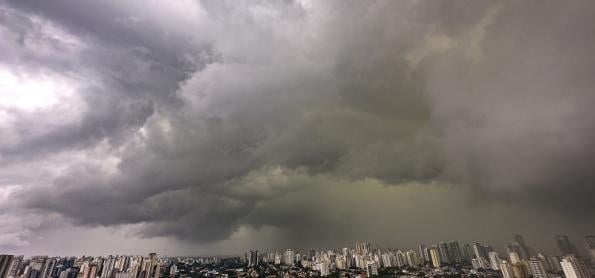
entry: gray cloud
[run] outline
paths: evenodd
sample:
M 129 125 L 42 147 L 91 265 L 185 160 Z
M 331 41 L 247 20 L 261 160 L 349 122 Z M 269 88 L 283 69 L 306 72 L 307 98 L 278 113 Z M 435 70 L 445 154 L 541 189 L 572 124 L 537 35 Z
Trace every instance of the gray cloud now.
M 588 230 L 578 219 L 594 212 L 591 163 L 593 85 L 589 75 L 592 71 L 591 3 L 484 2 L 325 2 L 190 2 L 139 9 L 140 2 L 4 1 L 0 10 L 0 31 L 8 39 L 0 43 L 2 64 L 16 73 L 35 77 L 62 78 L 74 88 L 75 107 L 55 105 L 44 110 L 4 109 L 12 121 L 0 125 L 13 139 L 0 139 L 0 162 L 16 171 L 38 160 L 44 173 L 0 178 L 0 185 L 14 186 L 0 212 L 56 214 L 75 225 L 90 227 L 134 227 L 136 237 L 171 237 L 203 244 L 226 240 L 247 229 L 273 229 L 281 239 L 302 246 L 322 241 L 344 243 L 362 234 L 382 241 L 404 243 L 387 234 L 354 229 L 350 225 L 374 226 L 394 221 L 386 230 L 400 232 L 406 239 L 425 240 L 395 226 L 424 216 L 425 203 L 444 198 L 443 210 L 427 221 L 458 217 L 466 209 L 476 209 L 490 215 L 510 212 L 503 203 L 523 211 L 520 217 L 500 222 L 500 234 L 507 234 L 506 226 L 544 211 L 570 218 L 556 227 L 572 226 L 571 233 Z M 467 228 L 478 215 L 471 213 L 456 220 L 451 229 L 471 240 Z M 367 187 L 372 197 L 360 202 L 361 211 L 340 202 L 357 202 L 356 193 L 365 196 Z M 382 192 L 400 204 L 383 207 L 377 204 Z M 389 185 L 402 185 L 412 198 L 404 199 Z M 387 213 L 379 210 L 412 210 L 412 213 Z M 493 232 L 483 231 L 490 239 L 503 240 Z M 518 226 L 528 232 L 540 233 L 524 224 Z M 384 216 L 368 221 L 367 214 Z M 71 117 L 67 120 L 55 116 L 61 113 Z M 494 206 L 498 212 L 483 211 Z M 441 229 L 446 236 L 457 236 Z

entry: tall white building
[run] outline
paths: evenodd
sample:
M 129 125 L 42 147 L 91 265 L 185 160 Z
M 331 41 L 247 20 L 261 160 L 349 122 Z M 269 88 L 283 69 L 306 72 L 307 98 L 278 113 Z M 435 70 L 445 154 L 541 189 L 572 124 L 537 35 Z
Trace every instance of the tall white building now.
M 490 265 L 491 269 L 495 270 L 499 270 L 499 265 L 501 260 L 500 259 L 497 252 L 492 252 L 494 251 L 490 252 L 489 251 L 488 257 L 489 255 Z
M 113 276 L 116 259 L 114 258 L 110 255 L 104 262 L 101 273 L 101 278 L 112 278 Z
M 502 260 L 499 265 L 499 269 L 501 270 L 503 278 L 514 278 L 514 274 L 512 266 L 510 263 L 504 260 Z
M 474 257 L 477 259 L 482 258 L 487 259 L 487 256 L 485 248 L 479 243 L 473 243 L 472 247 L 473 249 Z
M 259 263 L 258 251 L 250 251 L 246 253 L 245 258 L 248 267 L 252 267 L 258 265 Z
M 509 258 L 512 265 L 516 264 L 521 263 L 521 259 L 517 252 L 509 252 Z
M 430 249 L 430 253 L 432 262 L 432 266 L 435 268 L 440 268 L 441 266 L 441 260 L 439 252 L 437 248 L 433 247 Z
M 337 256 L 335 260 L 335 265 L 337 269 L 347 269 L 347 261 L 345 257 L 341 255 L 339 256 Z
M 289 265 L 291 265 L 295 264 L 295 251 L 291 249 L 287 249 L 284 254 L 284 264 Z
M 386 253 L 382 255 L 382 260 L 384 268 L 385 267 L 395 267 L 396 265 L 396 260 L 395 256 L 391 253 Z
M 574 255 L 567 255 L 569 256 L 564 256 L 560 264 L 564 273 L 567 278 L 589 278 L 589 274 L 587 269 L 584 263 Z
M 400 268 L 406 265 L 407 265 L 406 255 L 400 250 L 398 250 L 396 254 L 396 266 Z
M 406 257 L 408 265 L 412 266 L 416 266 L 418 263 L 417 255 L 414 250 L 410 250 L 406 252 Z

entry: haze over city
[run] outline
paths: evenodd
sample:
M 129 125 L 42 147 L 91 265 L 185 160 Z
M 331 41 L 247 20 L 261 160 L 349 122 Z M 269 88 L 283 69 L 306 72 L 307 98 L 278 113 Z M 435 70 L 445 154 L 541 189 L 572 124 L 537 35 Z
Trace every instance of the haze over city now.
M 489 251 L 508 259 L 508 246 L 520 233 L 528 245 L 543 253 L 562 255 L 554 236 L 567 234 L 583 258 L 590 255 L 584 237 L 595 234 L 595 91 L 595 1 L 313 1 L 117 0 L 95 1 L 53 0 L 0 0 L 0 254 L 67 256 L 123 254 L 140 255 L 244 256 L 248 250 L 270 251 L 273 265 L 275 250 L 338 249 L 359 242 L 371 243 L 373 247 L 416 251 L 408 265 L 428 263 L 418 245 L 455 241 L 490 245 L 482 256 L 489 262 Z M 154 277 L 160 276 L 155 256 L 148 256 Z

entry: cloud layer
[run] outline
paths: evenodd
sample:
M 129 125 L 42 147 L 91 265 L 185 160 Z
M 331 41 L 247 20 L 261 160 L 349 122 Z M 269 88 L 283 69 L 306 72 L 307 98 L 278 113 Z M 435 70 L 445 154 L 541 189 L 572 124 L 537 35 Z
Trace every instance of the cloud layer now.
M 556 232 L 539 230 L 546 215 L 557 215 L 556 228 L 571 234 L 587 233 L 595 227 L 584 220 L 595 211 L 592 200 L 595 126 L 593 83 L 592 3 L 586 1 L 570 4 L 554 2 L 394 1 L 363 2 L 359 1 L 182 1 L 174 3 L 155 1 L 55 1 L 0 1 L 0 95 L 0 116 L 0 222 L 10 224 L 0 245 L 12 248 L 62 224 L 100 230 L 109 227 L 125 230 L 129 238 L 161 237 L 199 244 L 223 243 L 227 251 L 247 246 L 244 241 L 264 242 L 258 236 L 242 234 L 274 233 L 275 243 L 302 246 L 325 242 L 340 244 L 363 237 L 389 244 L 413 244 L 409 241 L 444 237 L 482 240 L 467 232 L 478 218 L 504 219 L 485 224 L 494 229 L 481 234 L 498 242 L 520 230 L 542 239 Z M 436 229 L 437 234 L 419 233 L 438 221 L 450 229 Z M 369 227 L 385 224 L 386 232 L 372 232 Z M 11 237 L 16 226 L 31 231 Z M 39 216 L 52 216 L 50 223 L 38 220 Z

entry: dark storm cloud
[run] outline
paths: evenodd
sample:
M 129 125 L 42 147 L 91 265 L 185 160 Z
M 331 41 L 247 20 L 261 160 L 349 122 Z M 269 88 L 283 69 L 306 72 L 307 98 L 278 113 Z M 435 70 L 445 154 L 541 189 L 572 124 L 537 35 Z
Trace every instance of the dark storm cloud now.
M 593 80 L 584 76 L 593 72 L 594 61 L 588 55 L 595 43 L 589 34 L 594 30 L 589 22 L 591 3 L 582 2 L 571 5 L 549 2 L 542 5 L 531 2 L 521 2 L 509 5 L 495 5 L 481 22 L 486 24 L 469 36 L 482 37 L 481 47 L 468 53 L 456 51 L 437 59 L 429 74 L 430 99 L 434 102 L 433 112 L 452 160 L 472 183 L 491 194 L 506 192 L 505 198 L 518 199 L 522 202 L 535 202 L 557 209 L 567 209 L 579 215 L 590 215 L 594 210 L 592 199 L 595 195 L 593 171 L 589 169 L 595 160 L 592 139 L 595 135 L 593 116 L 590 108 L 595 100 Z
M 590 108 L 595 100 L 590 76 L 593 72 L 592 4 L 523 1 L 512 3 L 464 1 L 417 2 L 383 1 L 370 3 L 342 1 L 321 3 L 281 2 L 180 2 L 181 7 L 150 5 L 143 10 L 141 1 L 56 1 L 49 3 L 34 1 L 5 1 L 0 16 L 3 34 L 10 34 L 2 45 L 2 62 L 23 72 L 57 73 L 73 81 L 85 109 L 76 110 L 77 121 L 48 126 L 42 112 L 10 112 L 17 120 L 10 130 L 16 139 L 0 145 L 0 158 L 8 164 L 72 153 L 73 163 L 62 163 L 54 177 L 33 181 L 13 180 L 22 187 L 11 193 L 10 209 L 58 214 L 79 226 L 111 226 L 134 224 L 140 237 L 166 236 L 208 242 L 228 238 L 243 227 L 275 227 L 295 243 L 306 244 L 317 240 L 303 233 L 329 239 L 338 233 L 351 240 L 348 223 L 367 222 L 364 217 L 386 207 L 375 203 L 381 192 L 362 200 L 360 212 L 344 204 L 328 204 L 326 200 L 355 202 L 362 187 L 378 193 L 386 185 L 405 185 L 420 194 L 457 201 L 452 210 L 443 209 L 444 217 L 457 217 L 463 197 L 498 202 L 507 201 L 530 212 L 532 206 L 584 216 L 593 213 L 593 134 L 594 118 Z M 420 216 L 421 212 L 395 214 L 404 222 Z M 407 211 L 418 199 L 398 199 Z M 442 188 L 447 183 L 465 188 L 451 191 Z M 77 39 L 74 46 L 56 29 Z M 50 23 L 56 30 L 42 29 Z M 427 192 L 445 192 L 440 197 Z
M 1 147 L 0 153 L 7 159 L 22 155 L 29 156 L 75 148 L 87 148 L 107 138 L 114 145 L 118 145 L 132 135 L 129 131 L 137 130 L 156 109 L 168 109 L 177 105 L 174 94 L 180 81 L 184 80 L 190 72 L 205 65 L 210 58 L 208 46 L 201 44 L 192 46 L 182 38 L 176 39 L 176 34 L 169 35 L 176 41 L 175 45 L 166 40 L 164 30 L 160 33 L 150 25 L 133 24 L 121 17 L 118 10 L 112 5 L 89 2 L 74 3 L 70 1 L 58 2 L 48 5 L 34 1 L 8 1 L 1 18 L 7 35 L 3 45 L 7 55 L 3 57 L 7 64 L 19 65 L 13 69 L 19 73 L 36 72 L 40 74 L 55 72 L 82 83 L 76 92 L 88 107 L 79 120 L 73 123 L 57 123 L 58 127 L 47 128 L 47 123 L 39 123 L 39 119 L 48 116 L 41 113 L 20 115 L 19 111 L 13 112 L 23 122 L 15 124 L 20 143 Z M 75 43 L 64 37 L 65 34 L 75 38 Z M 46 26 L 56 26 L 52 30 Z M 160 102 L 156 108 L 154 102 Z

